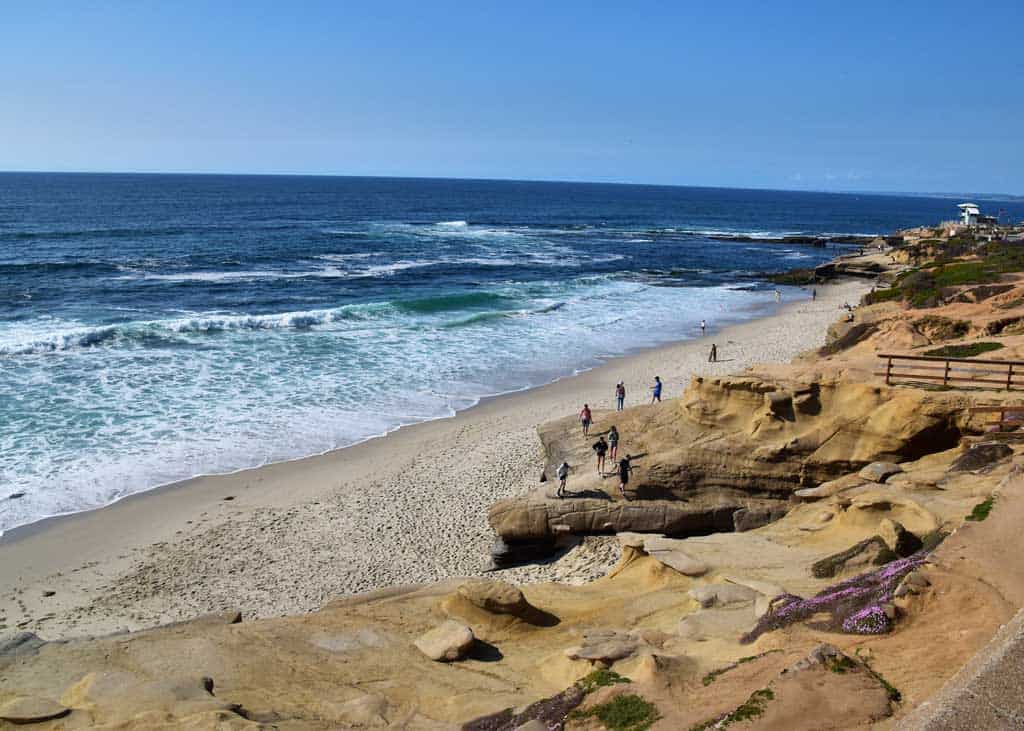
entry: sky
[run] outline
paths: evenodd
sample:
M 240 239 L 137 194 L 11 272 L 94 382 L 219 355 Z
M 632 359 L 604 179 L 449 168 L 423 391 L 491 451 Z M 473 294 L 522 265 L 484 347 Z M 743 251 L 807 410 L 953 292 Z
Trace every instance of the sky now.
M 120 2 L 4 0 L 0 23 L 0 170 L 280 173 L 571 180 L 816 190 L 1024 193 L 1024 55 L 1019 51 L 1024 2 L 630 2 L 387 2 Z

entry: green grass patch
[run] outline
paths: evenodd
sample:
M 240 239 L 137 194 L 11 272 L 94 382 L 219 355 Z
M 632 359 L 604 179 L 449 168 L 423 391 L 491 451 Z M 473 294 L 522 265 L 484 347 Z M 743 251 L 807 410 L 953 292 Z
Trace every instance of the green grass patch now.
M 578 709 L 570 713 L 570 718 L 582 719 L 587 718 L 595 718 L 601 722 L 608 731 L 645 731 L 656 721 L 660 718 L 657 708 L 650 702 L 638 695 L 621 695 L 604 704 L 597 705 L 590 709 L 585 711 Z
M 903 297 L 903 292 L 897 285 L 886 289 L 878 289 L 865 295 L 863 299 L 865 304 L 869 305 L 879 303 L 893 301 L 900 301 Z
M 598 669 L 593 671 L 583 678 L 576 682 L 587 695 L 602 687 L 607 687 L 616 684 L 623 684 L 632 682 L 629 678 L 622 676 L 615 672 L 607 669 Z
M 985 520 L 989 516 L 994 504 L 994 497 L 990 497 L 974 506 L 971 513 L 965 517 L 965 520 L 979 522 Z
M 990 268 L 987 262 L 983 261 L 963 262 L 952 264 L 945 264 L 933 269 L 933 275 L 936 286 L 941 287 L 957 286 L 971 284 L 985 283 L 994 281 L 999 278 Z
M 826 659 L 826 666 L 832 673 L 843 674 L 857 667 L 857 663 L 850 658 L 844 655 L 839 656 Z
M 917 291 L 912 293 L 909 298 L 909 302 L 912 307 L 916 309 L 924 309 L 936 307 L 941 303 L 941 298 L 939 290 L 934 288 Z
M 967 343 L 963 345 L 944 345 L 940 348 L 936 348 L 933 350 L 926 350 L 923 354 L 933 356 L 937 358 L 972 358 L 983 353 L 990 353 L 994 350 L 999 350 L 1003 347 L 1003 343 Z
M 690 731 L 705 731 L 711 728 L 725 729 L 733 724 L 755 719 L 763 715 L 768 703 L 774 699 L 774 693 L 769 687 L 754 691 L 746 702 L 745 702 L 730 713 L 723 717 L 710 720 L 692 727 Z
M 702 679 L 703 686 L 707 686 L 714 682 L 718 677 L 729 671 L 734 669 L 740 665 L 759 659 L 769 654 L 783 651 L 780 649 L 773 649 L 756 655 L 743 657 L 731 664 L 719 669 L 714 670 L 706 674 Z

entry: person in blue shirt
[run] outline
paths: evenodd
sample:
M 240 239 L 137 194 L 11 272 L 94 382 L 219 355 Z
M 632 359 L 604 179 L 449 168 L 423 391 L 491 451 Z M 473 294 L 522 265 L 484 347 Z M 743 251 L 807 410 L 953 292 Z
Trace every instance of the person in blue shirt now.
M 655 383 L 652 387 L 652 399 L 651 403 L 659 402 L 661 401 L 662 383 L 659 376 L 655 376 Z

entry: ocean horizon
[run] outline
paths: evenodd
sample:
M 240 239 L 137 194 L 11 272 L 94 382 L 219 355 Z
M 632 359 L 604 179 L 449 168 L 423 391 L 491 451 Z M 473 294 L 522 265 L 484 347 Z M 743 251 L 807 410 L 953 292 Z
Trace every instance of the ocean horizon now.
M 957 198 L 594 183 L 201 174 L 0 173 L 0 531 L 48 517 L 103 506 L 124 496 L 201 474 L 221 473 L 317 454 L 356 443 L 411 423 L 449 416 L 485 397 L 540 385 L 638 349 L 698 337 L 701 319 L 712 329 L 764 315 L 778 306 L 765 273 L 818 265 L 857 245 L 850 239 L 955 217 Z M 783 302 L 809 297 L 808 291 L 781 286 Z M 1017 218 L 1024 207 L 1007 205 Z

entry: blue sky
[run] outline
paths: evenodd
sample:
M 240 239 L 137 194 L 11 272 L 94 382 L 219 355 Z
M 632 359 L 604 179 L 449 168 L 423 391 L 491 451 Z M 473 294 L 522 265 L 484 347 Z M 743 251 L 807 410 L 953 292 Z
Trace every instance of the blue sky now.
M 1019 51 L 1024 3 L 874 2 L 758 3 L 442 2 L 151 3 L 25 2 L 6 0 L 0 24 L 0 170 L 265 172 L 582 180 L 826 190 L 1024 192 L 1024 55 Z

